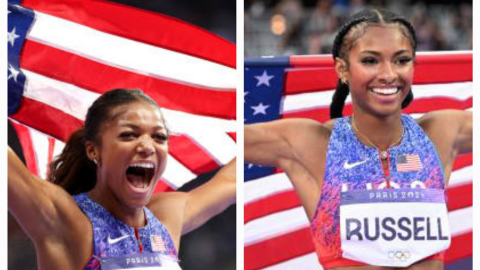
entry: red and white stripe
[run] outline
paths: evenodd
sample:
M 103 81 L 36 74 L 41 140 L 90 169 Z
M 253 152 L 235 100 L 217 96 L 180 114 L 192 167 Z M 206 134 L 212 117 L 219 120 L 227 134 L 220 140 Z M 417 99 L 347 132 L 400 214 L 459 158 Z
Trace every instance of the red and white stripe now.
M 174 18 L 106 1 L 58 0 L 47 1 L 33 0 L 23 0 L 22 5 L 35 11 L 35 21 L 27 36 L 20 58 L 20 65 L 28 80 L 26 85 L 21 107 L 11 118 L 16 122 L 16 130 L 23 130 L 21 141 L 30 163 L 29 168 L 44 179 L 47 172 L 47 165 L 55 154 L 59 152 L 70 134 L 82 125 L 88 108 L 99 95 L 113 88 L 130 88 L 141 89 L 162 107 L 168 126 L 174 134 L 171 142 L 167 169 L 162 179 L 166 183 L 158 189 L 176 188 L 193 179 L 199 174 L 212 170 L 232 159 L 235 155 L 235 140 L 231 134 L 235 132 L 236 104 L 236 46 L 218 36 Z
M 245 270 L 267 269 L 272 270 L 307 269 L 323 269 L 318 262 L 310 236 L 308 219 L 295 192 L 285 173 L 279 172 L 261 179 L 245 183 L 244 232 Z M 448 108 L 472 110 L 472 52 L 449 52 L 445 53 L 418 53 L 413 88 L 415 100 L 405 111 L 416 118 L 429 111 Z M 298 56 L 291 59 L 293 67 L 286 71 L 285 96 L 283 100 L 283 118 L 299 117 L 312 119 L 323 122 L 329 119 L 329 106 L 337 80 L 330 55 L 323 56 Z M 453 166 L 447 193 L 449 198 L 448 205 L 452 239 L 452 244 L 446 254 L 447 263 L 472 256 L 472 181 L 473 177 L 472 160 L 472 153 L 458 156 Z M 351 99 L 347 98 L 344 114 L 351 115 Z

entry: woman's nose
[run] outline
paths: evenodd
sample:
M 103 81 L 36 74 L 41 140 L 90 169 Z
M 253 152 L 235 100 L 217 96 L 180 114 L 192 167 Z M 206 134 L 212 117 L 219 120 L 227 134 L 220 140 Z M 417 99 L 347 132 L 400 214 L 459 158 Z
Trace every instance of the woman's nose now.
M 150 155 L 154 153 L 155 151 L 152 140 L 146 139 L 142 139 L 137 146 L 137 152 L 146 155 Z
M 383 84 L 390 84 L 394 83 L 397 78 L 397 73 L 393 64 L 389 63 L 384 63 L 386 64 L 381 65 L 379 72 L 379 78 Z

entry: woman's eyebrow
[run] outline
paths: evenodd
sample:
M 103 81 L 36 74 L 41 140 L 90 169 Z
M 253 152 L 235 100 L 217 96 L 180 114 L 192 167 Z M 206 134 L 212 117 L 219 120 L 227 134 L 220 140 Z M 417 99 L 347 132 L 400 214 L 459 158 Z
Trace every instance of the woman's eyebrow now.
M 380 52 L 371 50 L 366 50 L 359 53 L 362 54 L 370 54 L 378 56 L 382 55 L 381 54 Z M 405 49 L 401 49 L 403 50 L 396 51 L 394 54 L 394 56 L 396 56 L 400 55 L 404 53 L 410 53 L 410 51 Z
M 128 127 L 134 129 L 140 129 L 140 126 L 130 123 L 123 123 L 125 124 L 120 124 L 120 127 Z M 162 125 L 157 125 L 159 126 L 155 126 L 152 128 L 154 131 L 161 130 L 166 130 L 166 128 Z

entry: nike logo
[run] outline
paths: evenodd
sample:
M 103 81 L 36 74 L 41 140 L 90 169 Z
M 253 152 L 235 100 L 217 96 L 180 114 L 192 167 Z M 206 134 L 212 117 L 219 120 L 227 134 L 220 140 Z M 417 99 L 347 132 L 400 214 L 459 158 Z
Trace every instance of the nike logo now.
M 120 237 L 114 239 L 110 238 L 110 235 L 109 235 L 107 240 L 108 242 L 108 244 L 112 245 L 128 237 L 130 236 L 128 235 L 124 235 Z
M 344 166 L 344 169 L 348 170 L 353 168 L 364 163 L 368 161 L 368 159 L 365 160 L 352 163 L 348 163 L 348 161 L 349 160 L 345 161 L 343 168 Z

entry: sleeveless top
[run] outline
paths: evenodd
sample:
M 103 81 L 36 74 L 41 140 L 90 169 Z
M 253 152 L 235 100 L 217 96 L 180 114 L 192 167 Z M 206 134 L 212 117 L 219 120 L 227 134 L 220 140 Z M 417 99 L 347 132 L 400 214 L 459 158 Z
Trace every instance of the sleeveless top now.
M 152 256 L 165 256 L 173 259 L 175 262 L 178 261 L 178 255 L 173 242 L 166 228 L 153 214 L 148 208 L 144 207 L 144 212 L 146 217 L 147 223 L 145 227 L 137 229 L 131 227 L 114 217 L 105 209 L 100 205 L 93 201 L 85 192 L 74 196 L 73 197 L 80 208 L 89 217 L 93 230 L 93 247 L 92 256 L 83 269 L 88 270 L 97 270 L 102 269 L 101 262 L 104 258 L 118 258 L 122 257 L 142 254 L 142 256 L 149 254 Z
M 350 116 L 336 120 L 328 145 L 326 166 L 322 193 L 311 223 L 311 233 L 318 258 L 324 268 L 365 265 L 365 263 L 344 258 L 342 248 L 340 221 L 341 194 L 346 191 L 367 190 L 378 190 L 387 187 L 387 179 L 384 173 L 378 150 L 367 146 L 360 142 L 352 129 Z M 445 195 L 445 178 L 442 166 L 433 144 L 413 118 L 407 115 L 402 115 L 402 121 L 404 129 L 403 137 L 399 145 L 390 148 L 388 152 L 389 164 L 389 184 L 394 188 L 412 188 L 435 189 Z M 443 253 L 439 253 L 426 259 L 443 259 Z M 418 161 L 405 161 L 408 155 Z

